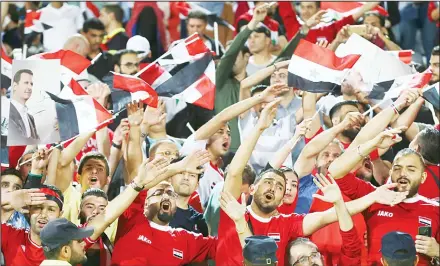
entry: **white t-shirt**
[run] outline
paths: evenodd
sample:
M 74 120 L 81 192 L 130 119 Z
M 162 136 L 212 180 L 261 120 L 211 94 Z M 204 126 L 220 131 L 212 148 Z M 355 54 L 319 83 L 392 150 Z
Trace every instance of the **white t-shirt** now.
M 204 165 L 205 169 L 204 173 L 202 177 L 199 182 L 199 185 L 197 191 L 199 195 L 202 206 L 206 206 L 207 203 L 211 194 L 212 190 L 216 184 L 224 180 L 224 175 L 223 171 L 216 166 L 209 162 Z M 186 156 L 192 152 L 196 150 L 202 150 L 206 149 L 207 140 L 194 140 L 195 137 L 193 133 L 190 137 L 188 137 L 180 151 L 181 154 Z

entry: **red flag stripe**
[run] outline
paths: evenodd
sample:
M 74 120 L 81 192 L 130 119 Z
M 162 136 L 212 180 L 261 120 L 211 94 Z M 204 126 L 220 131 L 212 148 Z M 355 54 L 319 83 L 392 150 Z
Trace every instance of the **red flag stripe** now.
M 99 17 L 100 16 L 100 12 L 98 7 L 91 2 L 90 1 L 86 1 L 86 7 L 93 13 L 95 17 Z
M 69 50 L 62 50 L 62 49 L 52 53 L 45 53 L 40 56 L 44 59 L 60 59 L 60 64 L 71 70 L 73 72 L 79 75 L 80 74 L 88 67 L 89 67 L 91 63 L 89 60 L 82 56 L 76 53 Z
M 411 81 L 409 82 L 408 87 L 415 88 L 422 88 L 430 82 L 432 76 L 432 72 L 430 71 L 425 71 L 425 72 L 414 75 Z
M 189 37 L 186 39 L 185 40 L 186 47 L 188 51 L 189 55 L 193 56 L 210 51 L 204 43 L 202 39 L 196 34 L 196 35 Z
M 336 56 L 334 52 L 330 50 L 309 42 L 305 40 L 301 40 L 297 48 L 294 53 L 294 54 L 307 60 L 331 69 L 336 70 L 342 70 L 350 68 L 355 64 L 360 57 L 360 55 L 349 55 L 341 58 Z
M 331 9 L 340 13 L 344 13 L 349 12 L 355 9 L 363 7 L 363 3 L 359 2 L 322 2 L 321 4 L 321 8 L 322 10 Z M 388 12 L 382 7 L 381 6 L 377 6 L 371 10 L 376 11 L 381 15 L 387 17 L 389 16 Z
M 10 64 L 12 64 L 12 60 L 7 54 L 3 46 L 1 48 L 1 58 Z
M 149 68 L 140 75 L 140 78 L 149 84 L 152 85 L 162 74 L 167 72 L 164 68 L 157 63 L 154 63 L 154 65 L 149 67 Z M 146 64 L 142 66 L 141 65 L 141 69 L 147 66 L 147 64 Z
M 202 74 L 204 75 L 200 78 L 200 82 L 196 85 L 196 89 L 202 94 L 202 97 L 195 101 L 193 104 L 201 107 L 207 109 L 212 110 L 214 109 L 215 95 L 215 90 L 216 86 L 215 85 L 206 74 Z
M 24 26 L 25 28 L 30 27 L 34 25 L 33 20 L 39 20 L 41 16 L 41 10 L 34 11 L 28 10 L 26 13 Z
M 118 74 L 113 72 L 113 88 L 124 90 L 133 93 L 140 91 L 145 91 L 151 96 L 148 98 L 143 100 L 144 103 L 151 106 L 156 108 L 158 103 L 158 97 L 157 93 L 151 86 L 141 79 L 136 77 Z

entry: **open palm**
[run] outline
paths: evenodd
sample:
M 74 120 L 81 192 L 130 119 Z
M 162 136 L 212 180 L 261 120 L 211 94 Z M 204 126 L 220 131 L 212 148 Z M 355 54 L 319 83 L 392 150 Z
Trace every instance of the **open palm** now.
M 323 193 L 325 195 L 314 194 L 313 197 L 317 198 L 323 201 L 330 203 L 334 203 L 340 200 L 342 200 L 342 195 L 339 187 L 336 183 L 332 176 L 329 174 L 327 179 L 323 174 L 318 174 L 313 180 L 313 181 Z
M 226 191 L 221 193 L 220 204 L 221 209 L 234 221 L 238 221 L 243 218 L 246 211 L 246 202 L 245 195 L 246 194 L 242 193 L 241 198 L 241 204 L 233 197 L 231 193 L 230 193 Z

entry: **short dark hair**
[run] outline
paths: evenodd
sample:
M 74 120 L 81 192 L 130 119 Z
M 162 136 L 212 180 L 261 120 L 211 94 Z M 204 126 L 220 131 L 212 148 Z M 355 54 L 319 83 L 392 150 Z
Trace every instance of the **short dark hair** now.
M 176 163 L 181 161 L 187 156 L 181 156 L 171 161 L 170 164 Z M 199 180 L 203 177 L 203 173 L 196 175 L 198 176 L 198 180 Z
M 113 60 L 114 64 L 120 66 L 121 64 L 121 59 L 123 55 L 129 54 L 133 54 L 137 55 L 138 53 L 136 51 L 127 49 L 122 49 L 124 50 L 120 50 L 113 55 Z
M 439 164 L 440 162 L 440 155 L 438 151 L 440 136 L 440 131 L 432 127 L 428 127 L 418 133 L 417 142 L 420 148 L 420 153 L 423 158 L 428 162 L 432 163 L 433 164 Z
M 63 203 L 64 205 L 64 198 L 63 194 L 60 189 L 59 190 L 56 186 L 48 184 L 41 184 L 41 187 L 39 188 L 46 188 L 51 190 L 57 194 Z M 62 210 L 62 205 L 60 209 Z
M 106 4 L 108 5 L 104 5 L 103 8 L 108 13 L 113 13 L 116 20 L 117 21 L 120 23 L 122 23 L 124 14 L 123 10 L 119 5 L 115 4 Z
M 350 101 L 346 101 L 340 102 L 334 105 L 330 110 L 329 115 L 330 119 L 334 119 L 332 118 L 341 110 L 343 106 L 350 105 L 355 107 L 358 109 L 359 109 L 359 105 L 358 107 L 359 101 L 349 100 Z
M 187 19 L 187 20 L 192 19 L 198 19 L 203 20 L 206 24 L 208 21 L 208 16 L 204 13 L 198 10 L 193 10 L 195 11 L 192 11 L 188 14 Z
M 105 27 L 103 23 L 97 18 L 93 18 L 86 20 L 83 24 L 82 32 L 86 33 L 90 30 L 96 30 L 105 31 Z
M 415 155 L 417 156 L 419 160 L 422 165 L 422 169 L 423 171 L 425 167 L 425 163 L 423 158 L 422 155 L 413 149 L 409 148 L 405 148 L 401 150 L 396 154 L 396 155 L 394 159 L 393 166 L 397 158 L 409 155 Z
M 256 177 L 256 173 L 252 167 L 248 164 L 247 164 L 244 169 L 243 172 L 242 177 L 243 181 L 242 179 L 243 184 L 247 184 L 250 185 L 254 184 Z
M 18 83 L 19 83 L 19 82 L 21 78 L 21 74 L 25 73 L 33 76 L 33 72 L 29 69 L 21 69 L 17 71 L 14 76 L 13 81 L 13 82 Z
M 44 253 L 45 257 L 49 260 L 57 260 L 59 256 L 59 254 L 61 250 L 64 246 L 72 246 L 72 241 L 70 241 L 65 244 L 60 245 L 60 246 L 53 249 L 51 249 L 48 251 L 47 251 L 43 248 Z
M 386 261 L 388 266 L 414 266 L 414 263 L 416 259 L 416 256 L 415 258 L 403 259 L 400 260 L 388 258 L 387 257 L 382 255 L 383 260 Z M 398 253 L 399 251 L 395 252 Z
M 90 188 L 83 192 L 81 199 L 81 202 L 85 198 L 89 196 L 94 196 L 103 198 L 107 200 L 108 202 L 108 197 L 106 193 L 101 189 L 97 188 Z
M 82 173 L 83 168 L 86 162 L 90 159 L 95 159 L 104 162 L 106 170 L 106 175 L 109 176 L 110 169 L 109 168 L 109 164 L 106 157 L 101 153 L 100 152 L 92 151 L 85 154 L 81 159 L 78 168 L 78 174 L 81 175 Z
M 283 177 L 283 178 L 286 183 L 286 178 L 284 173 L 283 172 L 279 170 L 274 168 L 271 168 L 261 172 L 256 178 L 254 182 L 254 184 L 255 184 L 259 183 L 263 176 L 268 173 L 273 173 L 279 176 Z
M 10 2 L 8 9 L 8 13 L 10 17 L 11 21 L 15 22 L 13 23 L 18 23 L 19 21 L 19 15 L 18 8 L 15 4 L 11 3 Z
M 381 27 L 385 27 L 385 18 L 377 11 L 369 11 L 364 14 L 364 18 L 368 16 L 374 16 L 378 18 L 379 18 L 379 22 Z
M 269 86 L 265 85 L 258 85 L 254 86 L 251 90 L 251 97 L 255 95 L 255 94 L 263 91 Z
M 20 171 L 17 170 L 13 168 L 7 168 L 1 172 L 1 176 L 12 175 L 17 176 L 23 183 L 23 181 Z

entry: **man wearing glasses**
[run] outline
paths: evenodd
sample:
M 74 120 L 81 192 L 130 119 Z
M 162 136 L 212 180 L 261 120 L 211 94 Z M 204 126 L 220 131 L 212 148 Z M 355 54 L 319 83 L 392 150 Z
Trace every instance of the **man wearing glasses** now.
M 139 67 L 139 59 L 136 52 L 132 50 L 121 50 L 114 55 L 114 72 L 122 74 L 130 75 L 134 75 L 135 74 L 140 70 Z

